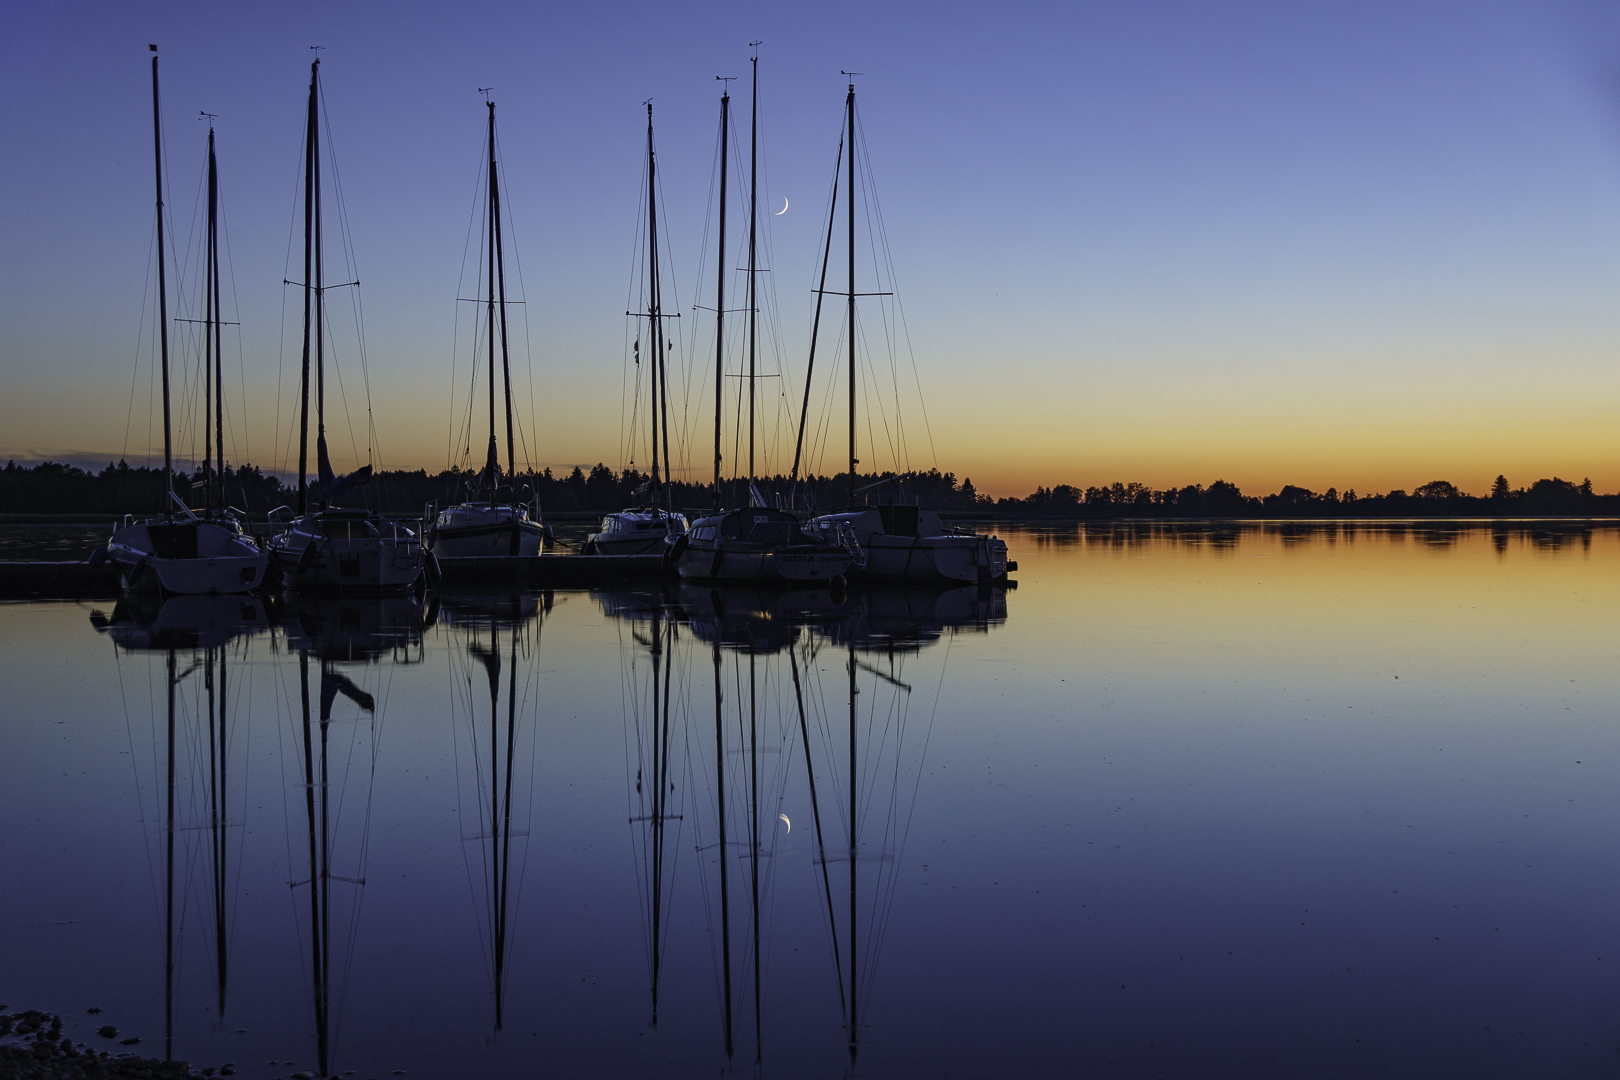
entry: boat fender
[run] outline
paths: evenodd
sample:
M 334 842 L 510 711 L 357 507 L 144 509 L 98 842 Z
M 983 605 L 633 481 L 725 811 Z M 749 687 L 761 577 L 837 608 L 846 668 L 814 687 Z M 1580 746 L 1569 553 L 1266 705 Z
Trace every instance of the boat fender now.
M 296 572 L 303 575 L 313 563 L 316 553 L 316 543 L 312 540 L 300 554 L 296 564 Z
M 143 577 L 148 567 L 148 559 L 142 558 L 130 570 L 128 576 L 128 582 L 129 586 L 133 587 L 139 583 Z
M 724 553 L 723 546 L 717 546 L 715 552 L 710 571 L 710 578 L 718 577 L 722 564 Z
M 846 578 L 841 574 L 836 574 L 830 579 L 828 583 L 830 591 L 835 594 L 841 594 L 846 590 L 847 584 Z
M 109 557 L 107 548 L 103 546 L 98 546 L 92 551 L 87 560 L 88 564 L 91 569 L 100 569 L 107 561 Z
M 581 554 L 586 555 L 593 555 L 597 554 L 595 539 L 587 539 L 581 550 Z
M 666 547 L 664 557 L 664 563 L 666 567 L 675 565 L 690 545 L 690 541 L 688 535 L 682 534 Z
M 437 586 L 442 576 L 441 566 L 438 558 L 434 552 L 427 550 L 424 554 L 424 561 L 423 565 L 424 575 L 429 585 Z

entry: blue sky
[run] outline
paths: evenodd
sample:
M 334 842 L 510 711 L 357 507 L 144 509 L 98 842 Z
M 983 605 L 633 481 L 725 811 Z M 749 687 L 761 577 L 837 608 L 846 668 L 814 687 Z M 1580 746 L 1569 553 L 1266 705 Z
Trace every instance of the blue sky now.
M 282 465 L 296 327 L 284 289 L 311 44 L 321 44 L 327 104 L 364 295 L 372 408 L 384 466 L 441 468 L 449 458 L 455 308 L 482 150 L 482 86 L 494 86 L 527 310 L 535 462 L 621 464 L 626 301 L 632 276 L 646 98 L 655 100 L 673 289 L 690 309 L 707 218 L 720 73 L 746 107 L 749 41 L 760 39 L 765 205 L 793 207 L 768 223 L 785 388 L 801 387 L 816 255 L 848 69 L 859 71 L 860 107 L 933 441 L 912 424 L 911 463 L 947 467 L 998 494 L 1022 494 L 1038 483 L 1237 481 L 1246 487 L 1408 488 L 1440 476 L 1481 491 L 1493 476 L 1590 475 L 1601 490 L 1620 488 L 1611 430 L 1620 329 L 1620 17 L 1602 5 L 1506 3 L 1344 4 L 831 4 L 55 4 L 14 15 L 13 57 L 4 72 L 5 214 L 0 251 L 0 357 L 10 390 L 0 402 L 0 454 L 96 460 L 150 452 L 149 371 L 136 368 L 152 229 L 148 41 L 161 44 L 174 228 L 188 228 L 210 111 L 217 120 L 240 340 L 231 456 Z M 697 378 L 704 338 L 690 322 L 688 362 Z M 684 458 L 702 475 L 709 451 L 695 442 Z

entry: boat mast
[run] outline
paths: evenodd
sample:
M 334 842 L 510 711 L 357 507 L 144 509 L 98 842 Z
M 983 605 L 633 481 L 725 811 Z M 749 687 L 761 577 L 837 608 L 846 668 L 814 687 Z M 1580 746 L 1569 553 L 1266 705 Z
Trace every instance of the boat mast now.
M 714 480 L 713 510 L 718 513 L 722 507 L 721 484 L 721 459 L 723 386 L 725 353 L 724 346 L 725 282 L 724 260 L 726 260 L 727 158 L 729 127 L 729 78 L 716 76 L 722 83 L 720 146 L 719 253 L 717 265 L 715 423 Z
M 493 101 L 489 103 L 489 146 L 488 203 L 487 212 L 489 233 L 488 256 L 487 330 L 489 365 L 488 403 L 489 425 L 489 439 L 486 466 L 490 481 L 490 509 L 495 508 L 498 470 L 495 400 L 496 370 L 495 365 L 496 286 L 495 275 L 496 185 L 496 174 Z
M 203 285 L 204 301 L 204 352 L 203 363 L 204 385 L 203 390 L 205 449 L 202 465 L 205 513 L 212 511 L 213 479 L 213 418 L 214 340 L 212 332 L 215 320 L 213 278 L 216 267 L 214 255 L 216 196 L 213 147 L 213 132 L 210 126 L 208 163 L 207 218 L 205 222 L 204 279 Z
M 317 83 L 319 58 L 312 63 L 310 90 L 307 109 L 305 159 L 304 210 L 305 237 L 304 250 L 304 307 L 300 389 L 301 393 L 298 487 L 298 511 L 301 516 L 307 509 L 308 443 L 313 285 L 313 262 L 315 163 L 317 119 Z
M 848 341 L 849 345 L 848 394 L 849 437 L 849 506 L 855 506 L 857 460 L 856 455 L 856 334 L 855 311 L 855 138 L 854 127 L 855 89 L 852 80 L 848 85 L 847 112 L 848 146 L 847 214 L 848 220 Z
M 647 113 L 648 278 L 648 312 L 652 342 L 651 391 L 650 395 L 652 454 L 652 505 L 656 508 L 659 489 L 663 482 L 660 473 L 660 372 L 664 357 L 660 309 L 656 214 L 656 164 L 653 136 L 652 102 L 645 102 Z M 664 466 L 667 473 L 667 413 L 664 418 L 665 431 Z
M 172 514 L 173 483 L 166 298 L 162 145 L 159 97 L 158 56 L 152 56 L 152 74 L 154 153 L 156 194 L 159 325 L 164 435 L 165 495 L 163 502 L 163 514 Z M 155 54 L 158 47 L 153 43 L 148 48 Z
M 808 412 L 821 313 L 826 290 L 826 278 L 830 260 L 830 248 L 836 224 L 837 179 L 843 156 L 844 142 L 841 134 L 835 165 L 834 179 L 820 279 L 816 293 L 816 304 L 809 350 L 805 389 L 796 443 L 794 464 L 790 476 L 790 490 L 789 503 L 790 509 L 796 499 L 797 476 L 801 460 Z
M 212 375 L 214 394 L 213 408 L 214 412 L 213 437 L 217 464 L 214 479 L 217 489 L 219 510 L 223 512 L 225 504 L 224 494 L 222 360 L 222 349 L 218 225 L 218 185 L 214 130 L 211 123 L 209 133 L 208 166 L 208 223 L 207 232 L 208 266 L 207 283 L 208 295 L 205 299 L 211 320 L 205 326 L 205 335 L 211 334 L 211 340 L 205 344 L 205 351 L 211 344 L 213 363 Z M 204 506 L 212 510 L 214 501 L 208 496 Z
M 504 250 L 501 232 L 501 215 L 498 178 L 495 166 L 494 103 L 489 101 L 491 160 L 490 180 L 493 223 L 495 270 L 498 284 L 504 400 L 506 419 L 509 494 L 515 506 L 515 444 L 513 426 L 508 334 L 504 272 Z
M 318 59 L 312 66 L 311 117 L 310 140 L 311 166 L 314 200 L 313 227 L 314 283 L 313 287 L 314 309 L 314 338 L 317 402 L 317 443 L 319 460 L 326 460 L 326 445 L 324 431 L 324 273 L 323 225 L 318 122 Z M 328 506 L 324 488 L 320 504 L 323 511 Z
M 752 506 L 755 475 L 755 394 L 757 327 L 757 286 L 756 282 L 757 236 L 757 125 L 758 117 L 757 46 L 760 42 L 751 42 L 756 54 L 750 58 L 753 78 L 752 97 L 748 272 L 749 443 L 749 501 Z

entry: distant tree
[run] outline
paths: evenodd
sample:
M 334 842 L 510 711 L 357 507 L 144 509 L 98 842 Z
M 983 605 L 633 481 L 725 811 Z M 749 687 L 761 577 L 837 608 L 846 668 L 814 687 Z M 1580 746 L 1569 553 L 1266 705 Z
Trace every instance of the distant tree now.
M 1498 500 L 1504 500 L 1509 497 L 1510 491 L 1509 484 L 1504 474 L 1499 474 L 1492 483 L 1490 494 L 1490 498 Z
M 1443 480 L 1434 480 L 1418 487 L 1414 492 L 1414 497 L 1425 499 L 1451 499 L 1464 495 L 1453 483 Z

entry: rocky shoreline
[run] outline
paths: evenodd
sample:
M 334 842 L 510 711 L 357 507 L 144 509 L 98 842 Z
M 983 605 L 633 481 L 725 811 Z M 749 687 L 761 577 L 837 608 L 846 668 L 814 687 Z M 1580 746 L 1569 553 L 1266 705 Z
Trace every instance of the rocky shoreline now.
M 194 1071 L 188 1062 L 145 1057 L 133 1052 L 119 1053 L 74 1040 L 63 1034 L 62 1018 L 56 1014 L 29 1010 L 13 1013 L 0 1012 L 0 1080 L 197 1080 L 235 1074 L 234 1062 Z M 96 1036 L 117 1048 L 139 1042 L 135 1039 L 118 1040 L 119 1030 L 107 1024 L 99 1029 Z

